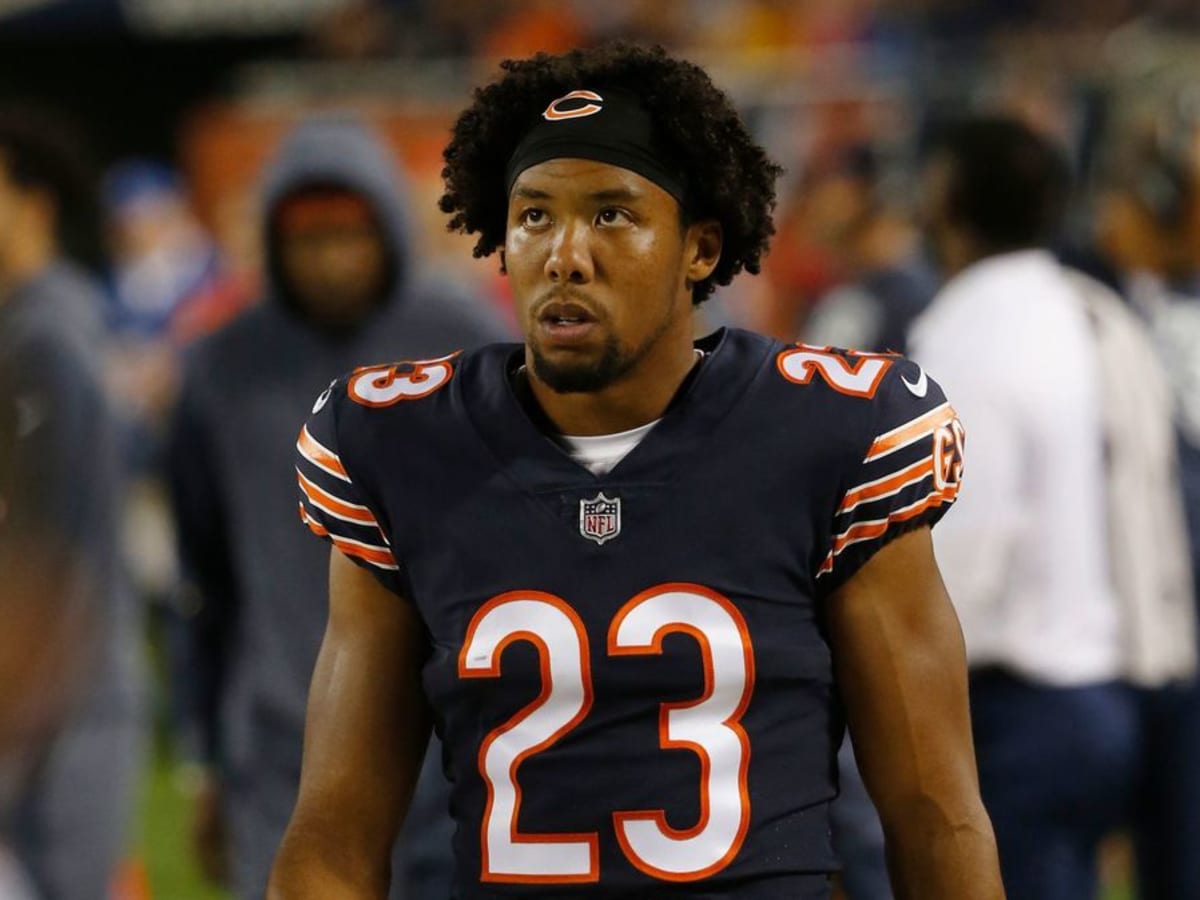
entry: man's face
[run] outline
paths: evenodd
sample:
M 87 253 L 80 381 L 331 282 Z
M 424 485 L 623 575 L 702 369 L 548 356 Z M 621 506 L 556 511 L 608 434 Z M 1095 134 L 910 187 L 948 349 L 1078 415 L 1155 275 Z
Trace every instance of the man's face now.
M 387 253 L 380 230 L 373 220 L 352 221 L 333 219 L 322 222 L 319 217 L 307 216 L 303 222 L 277 229 L 276 238 L 282 274 L 292 294 L 305 313 L 318 321 L 337 326 L 351 326 L 360 321 L 378 305 L 386 288 Z
M 588 160 L 568 158 L 550 160 L 523 171 L 510 193 L 504 263 L 511 284 L 517 316 L 525 336 L 527 362 L 536 377 L 558 393 L 598 391 L 622 379 L 684 332 L 690 341 L 692 304 L 689 277 L 696 278 L 697 239 L 701 226 L 682 227 L 678 202 L 653 182 L 625 168 Z

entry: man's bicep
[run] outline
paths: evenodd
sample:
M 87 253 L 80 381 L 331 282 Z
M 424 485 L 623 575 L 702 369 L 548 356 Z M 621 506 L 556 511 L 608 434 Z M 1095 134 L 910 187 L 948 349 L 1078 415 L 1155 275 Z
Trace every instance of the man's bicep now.
M 862 774 L 886 827 L 915 812 L 913 804 L 934 801 L 949 816 L 972 811 L 978 792 L 968 710 L 965 654 L 961 630 L 934 561 L 929 528 L 919 528 L 896 538 L 879 551 L 829 599 L 829 621 L 838 681 Z
M 328 826 L 338 832 L 336 844 L 362 852 L 371 865 L 386 865 L 391 847 L 409 801 L 429 735 L 430 717 L 420 684 L 420 668 L 424 657 L 425 633 L 414 605 L 387 590 L 374 575 L 333 549 L 330 561 L 330 614 L 309 697 L 301 789 L 292 827 L 321 831 Z

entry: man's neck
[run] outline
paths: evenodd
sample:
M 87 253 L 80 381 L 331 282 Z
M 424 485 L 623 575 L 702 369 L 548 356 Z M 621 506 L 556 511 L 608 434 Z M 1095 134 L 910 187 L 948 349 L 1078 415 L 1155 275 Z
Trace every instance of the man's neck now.
M 581 436 L 611 434 L 629 430 L 661 418 L 687 376 L 698 360 L 689 336 L 687 342 L 673 342 L 671 353 L 653 361 L 645 360 L 624 378 L 597 392 L 556 393 L 527 369 L 528 382 L 531 393 L 557 433 Z

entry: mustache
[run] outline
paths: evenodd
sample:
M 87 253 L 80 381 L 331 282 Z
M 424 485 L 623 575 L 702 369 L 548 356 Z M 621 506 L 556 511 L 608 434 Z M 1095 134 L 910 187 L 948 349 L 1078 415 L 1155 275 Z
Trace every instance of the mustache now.
M 535 318 L 542 316 L 546 309 L 554 305 L 565 306 L 570 305 L 580 307 L 591 317 L 598 320 L 605 317 L 603 307 L 592 299 L 587 293 L 574 288 L 568 287 L 551 289 L 538 296 L 531 307 L 530 312 L 531 316 Z

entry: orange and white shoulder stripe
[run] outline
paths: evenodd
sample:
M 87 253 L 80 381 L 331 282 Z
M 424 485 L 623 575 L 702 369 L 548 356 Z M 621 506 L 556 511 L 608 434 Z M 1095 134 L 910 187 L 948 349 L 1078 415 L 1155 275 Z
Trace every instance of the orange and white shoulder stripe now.
M 371 544 L 333 534 L 323 525 L 311 516 L 301 503 L 299 509 L 301 520 L 319 537 L 328 538 L 334 546 L 344 554 L 360 559 L 384 570 L 398 571 L 399 569 L 391 550 L 385 546 Z
M 374 515 L 368 507 L 342 499 L 326 491 L 309 479 L 297 467 L 296 472 L 300 488 L 311 504 L 325 513 L 348 523 L 370 527 L 378 527 L 378 523 Z
M 949 423 L 957 416 L 949 402 L 943 402 L 941 405 L 877 437 L 870 447 L 864 461 L 868 463 L 886 456 L 932 434 L 938 428 Z
M 842 503 L 837 512 L 839 516 L 851 512 L 861 504 L 874 502 L 894 495 L 932 475 L 935 471 L 932 453 L 925 458 L 902 469 L 859 485 L 847 491 Z
M 935 488 L 920 499 L 908 505 L 892 511 L 888 516 L 877 519 L 857 522 L 835 537 L 833 545 L 818 571 L 818 576 L 826 574 L 832 570 L 836 557 L 849 547 L 855 544 L 881 537 L 894 524 L 910 520 L 931 508 L 954 500 L 958 491 L 958 482 L 942 488 Z
M 301 456 L 310 463 L 325 472 L 346 482 L 351 481 L 337 454 L 316 440 L 309 431 L 306 424 L 302 428 L 297 443 L 297 449 Z

